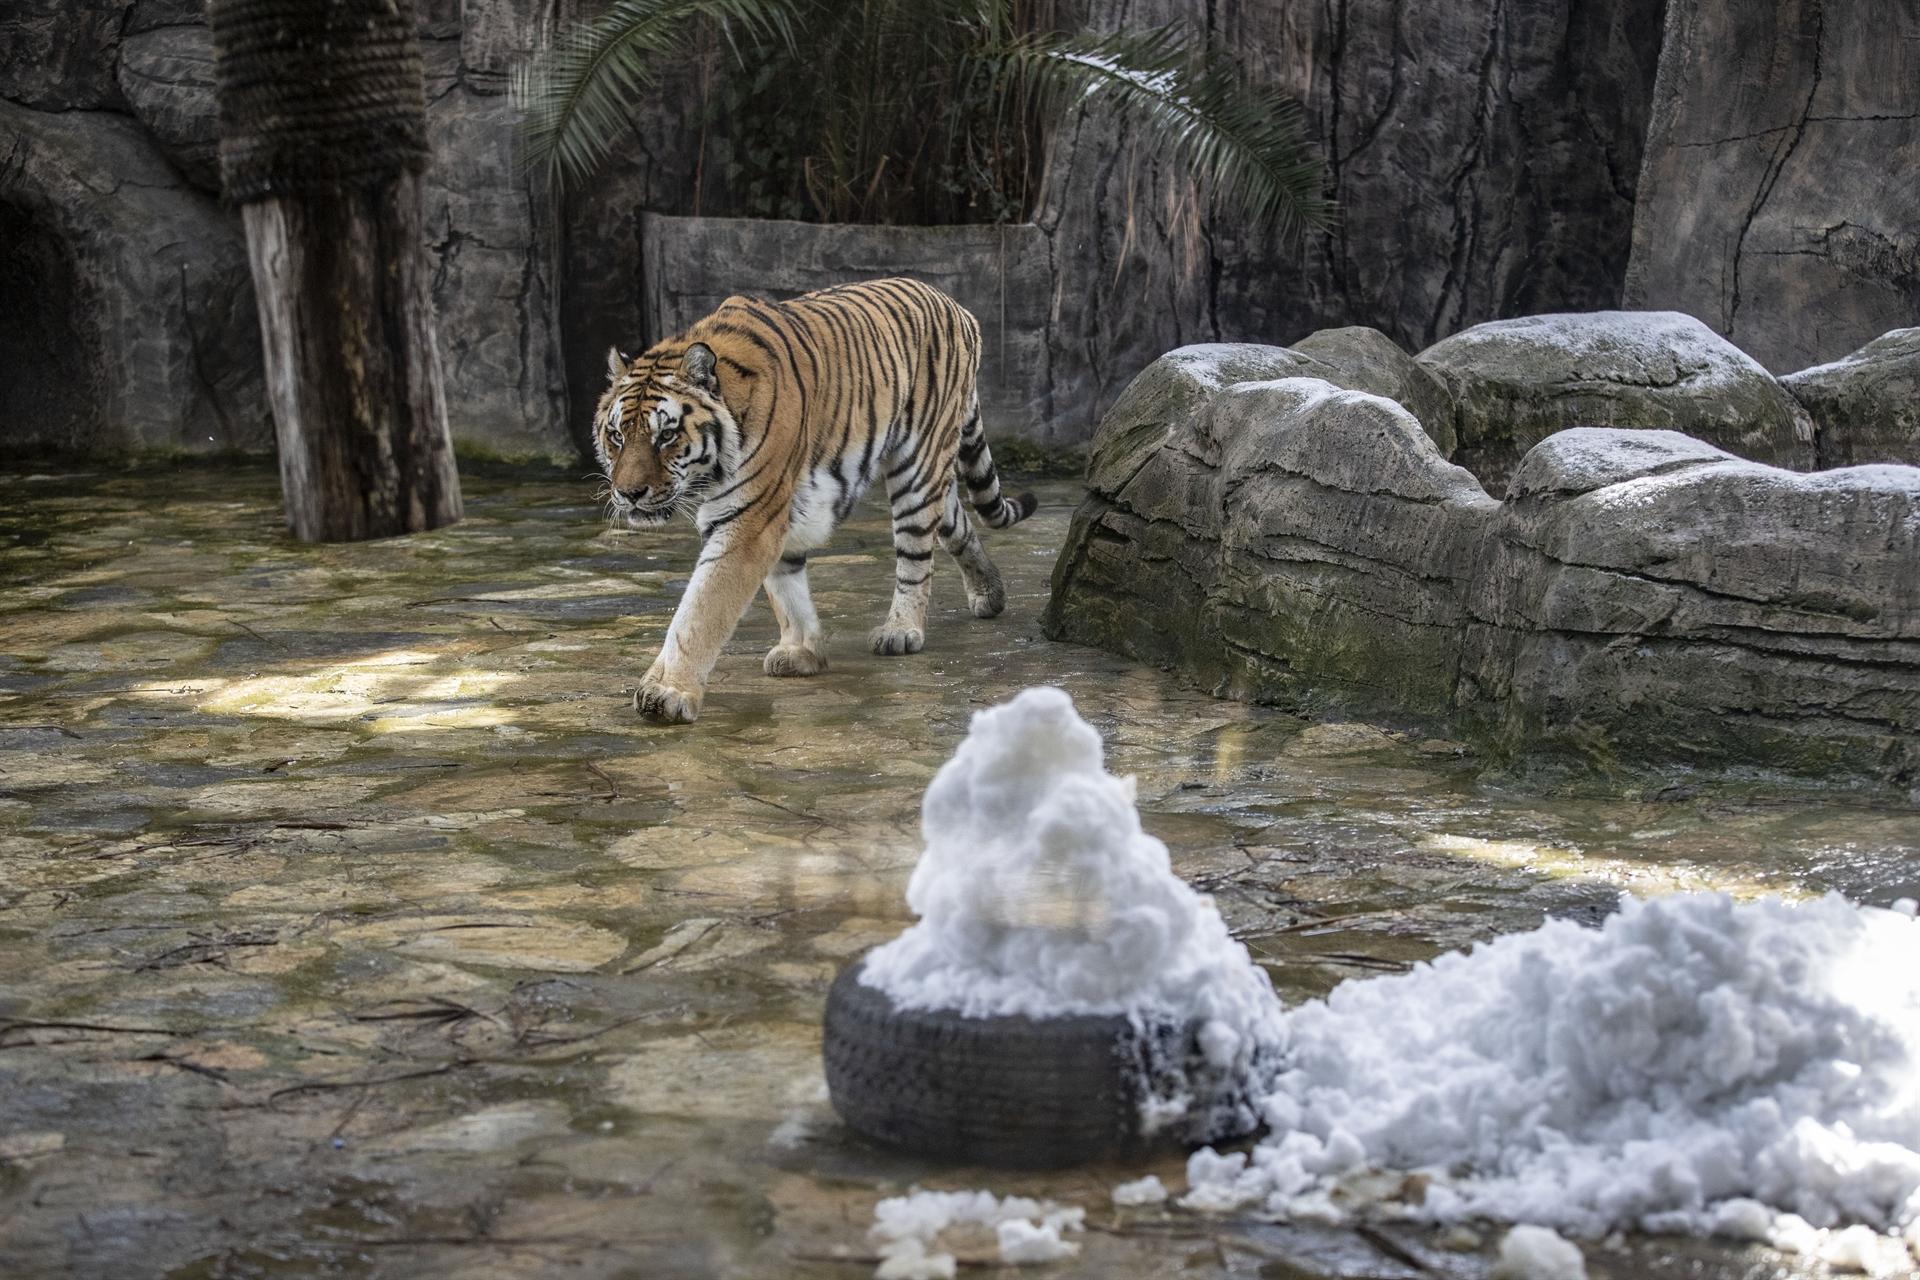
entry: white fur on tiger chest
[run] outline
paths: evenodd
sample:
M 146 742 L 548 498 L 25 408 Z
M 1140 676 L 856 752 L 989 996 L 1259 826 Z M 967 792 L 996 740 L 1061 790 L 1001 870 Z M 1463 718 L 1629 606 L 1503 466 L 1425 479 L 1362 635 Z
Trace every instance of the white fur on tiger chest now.
M 838 522 L 835 507 L 836 502 L 846 502 L 845 491 L 828 474 L 816 473 L 807 478 L 796 490 L 790 509 L 789 529 L 782 545 L 782 554 L 795 554 L 816 549 L 826 544 Z

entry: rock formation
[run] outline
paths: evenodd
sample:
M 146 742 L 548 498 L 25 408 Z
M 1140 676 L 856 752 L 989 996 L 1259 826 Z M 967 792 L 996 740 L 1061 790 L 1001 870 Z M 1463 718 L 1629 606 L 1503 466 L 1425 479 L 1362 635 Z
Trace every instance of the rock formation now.
M 1086 112 L 1057 135 L 1036 219 L 1051 237 L 1061 286 L 1049 332 L 1055 374 L 1053 410 L 1084 440 L 1135 372 L 1174 345 L 1214 341 L 1282 342 L 1325 326 L 1367 324 L 1412 350 L 1481 320 L 1537 311 L 1619 306 L 1664 0 L 1595 4 L 1561 0 L 1472 0 L 1451 4 L 1276 4 L 1269 0 L 1084 0 L 1083 11 L 1103 30 L 1181 22 L 1234 51 L 1253 76 L 1298 96 L 1326 160 L 1331 193 L 1343 206 L 1339 227 L 1293 245 L 1206 204 L 1173 168 L 1134 146 L 1133 131 Z
M 272 440 L 264 396 L 258 325 L 238 223 L 173 169 L 138 124 L 125 116 L 97 111 L 36 111 L 0 100 L 0 229 L 6 232 L 0 275 L 6 285 L 0 315 L 0 429 L 11 444 L 69 449 L 258 449 Z
M 1296 353 L 1203 346 L 1170 353 L 1135 380 L 1100 427 L 1090 460 L 1090 495 L 1075 515 L 1044 622 L 1049 634 L 1176 666 L 1221 693 L 1315 712 L 1344 707 L 1449 720 L 1486 741 L 1520 749 L 1548 743 L 1637 759 L 1757 763 L 1806 771 L 1842 767 L 1908 780 L 1920 766 L 1920 469 L 1875 465 L 1805 475 L 1751 462 L 1673 431 L 1578 428 L 1553 434 L 1526 454 L 1497 502 L 1463 469 L 1444 460 L 1412 415 L 1391 399 L 1293 373 Z
M 1813 425 L 1803 410 L 1760 365 L 1693 317 L 1671 312 L 1644 313 L 1600 312 L 1535 316 L 1480 324 L 1443 340 L 1418 355 L 1419 363 L 1439 376 L 1452 392 L 1458 461 L 1492 489 L 1500 488 L 1528 449 L 1555 431 L 1580 426 L 1672 429 L 1698 438 L 1749 459 L 1802 470 L 1814 465 Z
M 1629 307 L 1674 308 L 1695 314 L 1777 373 L 1835 358 L 1887 330 L 1920 322 L 1920 204 L 1913 175 L 1920 169 L 1920 17 L 1911 0 L 1857 0 L 1844 6 L 1819 0 L 1670 0 L 1637 203 L 1624 299 Z
M 1819 466 L 1830 467 L 1872 462 L 1892 462 L 1920 466 L 1920 328 L 1908 328 L 1887 333 L 1841 359 L 1788 375 L 1780 380 L 1808 411 L 1816 427 Z
M 1904 0 L 1868 0 L 1847 10 L 1806 0 L 1706 6 L 1697 0 L 1471 0 L 1455 5 L 1272 4 L 1264 0 L 1071 0 L 1062 16 L 1108 30 L 1180 22 L 1235 51 L 1253 77 L 1298 95 L 1343 213 L 1337 229 L 1292 244 L 1209 205 L 1173 167 L 1135 147 L 1135 131 L 1093 112 L 1071 112 L 1055 134 L 1032 220 L 1044 242 L 1050 290 L 1035 342 L 1045 351 L 1045 390 L 1029 419 L 997 428 L 1057 445 L 1081 444 L 1133 374 L 1171 346 L 1209 340 L 1281 341 L 1326 325 L 1368 325 L 1410 350 L 1503 315 L 1629 306 L 1687 310 L 1779 370 L 1832 358 L 1920 315 L 1912 171 L 1920 161 L 1920 44 L 1887 36 L 1910 17 Z M 0 317 L 0 359 L 52 372 L 0 387 L 0 431 L 10 443 L 217 448 L 260 441 L 256 339 L 209 338 L 252 307 L 247 280 L 227 278 L 234 219 L 214 199 L 206 37 L 198 0 L 15 0 L 0 9 L 0 228 L 19 249 L 0 262 L 11 296 L 70 298 L 31 317 Z M 585 440 L 584 410 L 604 384 L 604 348 L 647 341 L 639 212 L 698 214 L 702 93 L 691 63 L 670 69 L 599 176 L 550 210 L 516 173 L 507 70 L 586 6 L 579 0 L 418 0 L 435 153 L 428 224 L 456 437 L 470 450 L 521 456 L 565 455 Z M 176 207 L 160 221 L 182 233 L 162 257 L 187 269 L 189 306 L 148 292 L 154 267 L 119 282 L 93 274 L 101 255 L 82 224 L 138 223 L 155 200 Z M 104 378 L 103 354 L 132 330 L 166 353 L 163 384 L 128 386 L 125 399 L 178 409 L 160 438 L 77 391 L 33 422 L 42 384 L 75 388 Z M 56 211 L 22 159 L 52 128 L 72 142 L 67 168 L 99 209 Z M 175 196 L 161 196 L 87 164 L 123 150 Z M 178 389 L 189 365 L 199 398 Z

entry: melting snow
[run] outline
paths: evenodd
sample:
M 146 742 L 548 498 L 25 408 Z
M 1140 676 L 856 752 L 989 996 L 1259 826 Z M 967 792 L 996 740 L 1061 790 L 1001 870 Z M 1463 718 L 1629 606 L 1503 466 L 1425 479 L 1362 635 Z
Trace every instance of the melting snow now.
M 1902 912 L 1858 907 L 1835 895 L 1803 905 L 1702 894 L 1629 902 L 1597 930 L 1562 921 L 1445 957 L 1405 975 L 1349 983 L 1287 1014 L 1286 1062 L 1263 1105 L 1272 1134 L 1249 1157 L 1200 1151 L 1190 1161 L 1187 1206 L 1218 1211 L 1253 1205 L 1279 1218 L 1361 1205 L 1342 1185 L 1373 1168 L 1425 1174 L 1424 1195 L 1373 1209 L 1436 1222 L 1476 1217 L 1541 1224 L 1592 1237 L 1618 1226 L 1765 1239 L 1809 1253 L 1840 1247 L 1815 1230 L 1857 1224 L 1897 1233 L 1920 1218 L 1920 925 Z M 1797 1247 L 1791 1214 L 1805 1220 Z
M 868 956 L 861 978 L 904 1008 L 956 1009 L 969 1016 L 1114 1014 L 1183 1028 L 1199 1022 L 1198 1044 L 1207 1074 L 1239 1083 L 1279 1035 L 1279 1006 L 1266 976 L 1229 932 L 1211 899 L 1196 893 L 1173 873 L 1166 845 L 1141 830 L 1132 781 L 1105 772 L 1100 738 L 1060 689 L 1035 688 L 973 717 L 969 735 L 928 786 L 923 805 L 924 850 L 906 894 L 920 922 Z M 1152 1128 L 1222 1103 L 1209 1095 L 1196 1108 L 1186 1089 L 1207 1090 L 1199 1080 L 1155 1081 L 1146 1119 Z
M 875 1206 L 875 1221 L 868 1234 L 882 1254 L 875 1280 L 930 1280 L 953 1277 L 958 1263 L 952 1252 L 933 1249 L 942 1231 L 971 1225 L 992 1229 L 1001 1264 L 1018 1265 L 1048 1262 L 1077 1255 L 1081 1244 L 1063 1239 L 1062 1232 L 1083 1230 L 1085 1210 L 1011 1195 L 1003 1199 L 986 1190 L 951 1192 L 914 1190 L 906 1196 L 884 1199 Z
M 1530 1278 L 1581 1274 L 1554 1231 L 1595 1239 L 1621 1227 L 1756 1240 L 1875 1275 L 1909 1274 L 1920 1247 L 1920 923 L 1909 900 L 1889 910 L 1856 906 L 1836 895 L 1801 904 L 1702 893 L 1631 901 L 1596 929 L 1563 920 L 1446 956 L 1404 975 L 1354 981 L 1286 1013 L 1210 902 L 1173 875 L 1165 846 L 1140 830 L 1132 783 L 1105 773 L 1099 737 L 1058 689 L 1033 689 L 974 718 L 970 735 L 928 788 L 922 815 L 927 846 L 907 893 L 920 923 L 870 956 L 863 977 L 905 1007 L 954 1008 L 972 1015 L 1117 1013 L 1199 1027 L 1197 1059 L 1242 1078 L 1270 1133 L 1249 1153 L 1195 1152 L 1183 1207 L 1333 1223 L 1362 1213 L 1450 1224 L 1476 1219 L 1528 1224 L 1502 1246 L 1509 1272 Z M 1001 1240 L 1024 1258 L 1066 1244 L 1037 1203 L 921 1196 L 882 1203 L 875 1237 L 928 1244 L 940 1229 L 889 1223 L 1023 1220 Z M 1152 1203 L 1165 1190 L 1152 1178 L 1115 1188 L 1116 1204 Z
M 1586 1280 L 1587 1273 L 1583 1254 L 1578 1247 L 1549 1228 L 1523 1224 L 1513 1228 L 1501 1242 L 1497 1264 L 1492 1272 L 1492 1280 Z
M 1132 1207 L 1161 1204 L 1169 1198 L 1169 1192 L 1157 1176 L 1149 1175 L 1140 1179 L 1115 1186 L 1110 1194 L 1116 1207 Z

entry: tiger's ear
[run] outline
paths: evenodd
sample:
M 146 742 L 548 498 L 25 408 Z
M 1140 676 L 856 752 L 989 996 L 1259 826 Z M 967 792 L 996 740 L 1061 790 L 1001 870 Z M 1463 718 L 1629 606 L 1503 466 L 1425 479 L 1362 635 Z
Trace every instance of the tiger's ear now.
M 709 392 L 717 392 L 717 381 L 715 377 L 716 354 L 705 343 L 694 343 L 687 350 L 683 358 L 680 377 L 686 382 Z
M 608 351 L 608 372 L 610 381 L 616 381 L 627 372 L 630 361 L 627 357 L 623 355 L 617 346 L 611 346 Z

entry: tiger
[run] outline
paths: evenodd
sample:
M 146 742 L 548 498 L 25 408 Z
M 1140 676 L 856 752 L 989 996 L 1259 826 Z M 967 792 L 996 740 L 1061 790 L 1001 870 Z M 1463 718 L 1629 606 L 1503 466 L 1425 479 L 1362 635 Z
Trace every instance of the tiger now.
M 1002 578 L 983 548 L 974 520 L 1003 529 L 1031 516 L 1039 504 L 1030 491 L 1006 498 L 982 426 L 977 381 L 982 346 L 976 318 L 950 296 L 913 278 L 887 278 L 828 288 L 780 302 L 735 295 L 683 333 L 631 357 L 609 350 L 609 385 L 597 404 L 593 435 L 614 518 L 637 530 L 691 514 L 703 546 L 660 649 L 633 696 L 634 708 L 655 722 L 691 723 L 698 717 L 714 664 L 759 588 L 764 590 L 780 634 L 762 663 L 767 676 L 805 677 L 827 670 L 824 636 L 807 587 L 807 563 L 877 479 L 884 482 L 891 515 L 895 584 L 887 616 L 868 636 L 872 653 L 888 657 L 916 653 L 923 648 L 936 540 L 957 564 L 973 616 L 994 618 L 1006 607 Z

